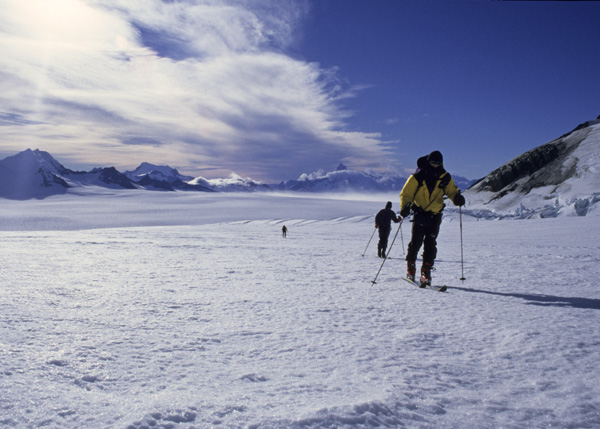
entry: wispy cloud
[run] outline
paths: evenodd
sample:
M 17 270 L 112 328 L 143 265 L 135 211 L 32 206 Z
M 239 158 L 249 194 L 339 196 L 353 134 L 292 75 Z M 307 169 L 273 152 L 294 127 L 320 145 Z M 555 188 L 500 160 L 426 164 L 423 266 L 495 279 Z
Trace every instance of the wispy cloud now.
M 298 60 L 286 54 L 309 11 L 309 4 L 299 0 L 255 1 L 67 0 L 0 0 L 0 68 L 3 74 L 0 84 L 0 119 L 6 137 L 1 143 L 4 152 L 32 147 L 48 150 L 65 162 L 100 165 L 108 163 L 128 168 L 141 161 L 168 163 L 190 173 L 225 177 L 232 171 L 262 180 L 285 179 L 342 161 L 362 167 L 375 167 L 386 153 L 386 147 L 379 134 L 347 131 L 345 121 L 349 113 L 343 109 L 343 98 L 354 94 L 338 83 L 335 70 L 324 70 L 317 64 Z
M 21 114 L 13 113 L 6 113 L 0 112 L 0 126 L 10 126 L 15 125 L 22 126 L 35 124 L 39 124 L 39 122 L 34 121 L 26 119 Z

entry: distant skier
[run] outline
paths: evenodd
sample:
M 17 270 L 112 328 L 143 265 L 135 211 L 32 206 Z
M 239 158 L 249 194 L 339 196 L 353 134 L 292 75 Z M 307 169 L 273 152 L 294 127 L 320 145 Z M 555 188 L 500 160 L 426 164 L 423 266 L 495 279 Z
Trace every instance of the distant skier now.
M 422 288 L 431 285 L 431 270 L 434 264 L 437 253 L 437 238 L 442 220 L 442 212 L 445 206 L 444 199 L 444 194 L 457 206 L 463 206 L 466 202 L 451 176 L 443 167 L 443 156 L 439 151 L 435 151 L 417 160 L 417 170 L 407 180 L 400 194 L 401 218 L 405 218 L 414 212 L 411 240 L 408 245 L 408 249 L 406 258 L 407 264 L 407 277 L 414 281 L 416 274 L 416 262 L 417 256 L 422 244 L 424 248 L 420 282 Z
M 388 243 L 388 239 L 391 231 L 391 221 L 397 223 L 400 221 L 395 213 L 392 209 L 392 202 L 388 201 L 385 208 L 379 211 L 375 218 L 375 228 L 377 228 L 379 232 L 378 257 L 385 258 L 386 256 L 385 252 L 386 252 Z
M 285 238 L 287 237 L 287 232 L 288 230 L 286 226 L 284 225 L 283 224 L 282 231 L 282 237 Z

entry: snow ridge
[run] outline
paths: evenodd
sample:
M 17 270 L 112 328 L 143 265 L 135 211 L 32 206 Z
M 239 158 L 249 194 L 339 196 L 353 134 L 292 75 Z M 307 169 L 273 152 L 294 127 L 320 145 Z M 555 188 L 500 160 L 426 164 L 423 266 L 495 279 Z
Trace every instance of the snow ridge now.
M 600 211 L 597 205 L 600 199 L 600 118 L 583 124 L 559 138 L 529 151 L 510 161 L 494 171 L 471 187 L 465 194 L 468 204 L 467 212 L 477 216 L 488 217 L 514 217 L 518 218 L 597 215 Z

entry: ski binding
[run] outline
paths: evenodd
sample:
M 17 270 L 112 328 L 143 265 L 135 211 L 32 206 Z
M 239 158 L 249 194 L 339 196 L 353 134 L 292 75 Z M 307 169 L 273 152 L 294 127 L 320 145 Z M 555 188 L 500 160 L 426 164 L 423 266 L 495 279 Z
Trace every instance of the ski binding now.
M 402 279 L 406 281 L 419 288 L 429 289 L 441 292 L 443 292 L 447 291 L 447 286 L 445 285 L 440 286 L 430 285 L 422 285 L 419 283 L 406 277 L 402 277 Z

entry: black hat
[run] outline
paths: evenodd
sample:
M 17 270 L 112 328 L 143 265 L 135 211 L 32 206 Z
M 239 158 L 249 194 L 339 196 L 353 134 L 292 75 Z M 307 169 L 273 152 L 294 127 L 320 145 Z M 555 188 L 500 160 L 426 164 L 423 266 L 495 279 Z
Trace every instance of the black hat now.
M 431 162 L 439 164 L 443 164 L 443 157 L 440 151 L 433 151 L 428 155 L 427 160 L 430 164 Z
M 392 207 L 392 202 L 390 201 L 388 201 L 386 205 L 387 210 L 388 209 L 391 209 Z

